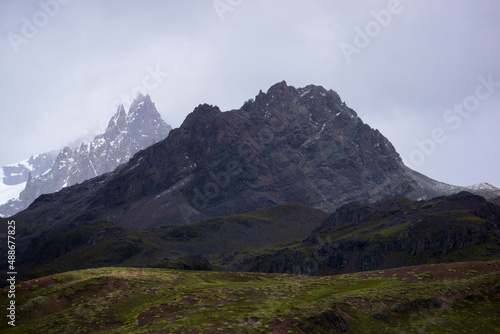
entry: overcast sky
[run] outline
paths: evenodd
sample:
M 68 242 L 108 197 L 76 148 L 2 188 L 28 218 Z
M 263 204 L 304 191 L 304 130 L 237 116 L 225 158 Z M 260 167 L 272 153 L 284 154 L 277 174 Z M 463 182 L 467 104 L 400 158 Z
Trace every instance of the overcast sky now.
M 35 154 L 58 148 L 96 128 L 103 127 L 115 112 L 118 103 L 127 103 L 128 98 L 140 91 L 147 91 L 165 121 L 177 128 L 192 109 L 202 102 L 217 105 L 223 110 L 239 108 L 245 101 L 283 79 L 297 88 L 313 83 L 333 90 L 371 126 L 378 129 L 392 142 L 407 164 L 432 178 L 457 185 L 468 185 L 484 181 L 500 187 L 500 1 L 490 0 L 357 1 L 347 0 L 218 0 L 164 1 L 156 0 L 128 1 L 66 0 L 16 1 L 0 0 L 0 165 L 17 162 Z

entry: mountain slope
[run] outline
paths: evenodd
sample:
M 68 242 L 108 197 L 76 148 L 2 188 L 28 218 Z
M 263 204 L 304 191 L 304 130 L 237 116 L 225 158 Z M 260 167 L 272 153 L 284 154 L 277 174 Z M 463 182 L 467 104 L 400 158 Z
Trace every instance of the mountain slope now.
M 0 167 L 0 217 L 10 216 L 20 211 L 20 209 L 16 209 L 19 204 L 19 195 L 25 188 L 28 180 L 30 176 L 40 176 L 47 172 L 52 168 L 57 152 L 55 151 L 32 156 L 30 158 L 20 162 Z
M 334 91 L 313 85 L 297 89 L 282 82 L 271 87 L 267 93 L 260 92 L 254 100 L 249 100 L 238 110 L 222 112 L 215 106 L 201 105 L 188 115 L 180 128 L 172 130 L 167 138 L 134 155 L 130 161 L 112 172 L 63 190 L 58 193 L 40 196 L 29 208 L 14 217 L 27 241 L 23 242 L 26 251 L 43 233 L 96 221 L 107 221 L 131 228 L 144 228 L 165 225 L 182 225 L 213 217 L 238 214 L 273 205 L 299 203 L 330 212 L 350 201 L 374 202 L 390 196 L 406 196 L 412 199 L 425 198 L 457 192 L 460 188 L 437 182 L 411 170 L 404 165 L 391 143 L 380 133 L 362 122 L 354 111 L 345 105 Z
M 63 148 L 47 169 L 46 167 L 43 172 L 39 173 L 32 169 L 22 173 L 27 184 L 18 199 L 0 207 L 0 213 L 4 216 L 12 215 L 26 208 L 40 195 L 56 192 L 65 187 L 73 185 L 114 170 L 118 166 L 126 162 L 138 151 L 145 148 L 166 137 L 171 128 L 161 118 L 149 96 L 139 95 L 131 105 L 127 114 L 122 106 L 119 106 L 117 112 L 110 121 L 104 133 L 96 136 L 89 144 L 83 144 L 74 150 L 69 147 Z M 45 168 L 49 163 L 45 163 Z
M 454 195 L 439 197 L 426 201 L 413 201 L 402 197 L 390 198 L 371 204 L 352 202 L 341 207 L 328 217 L 317 229 L 301 242 L 279 250 L 273 249 L 256 251 L 225 258 L 219 265 L 233 271 L 246 271 L 296 273 L 306 273 L 316 275 L 323 275 L 435 263 L 483 260 L 494 260 L 500 258 L 500 207 L 487 201 L 482 197 L 465 192 L 461 192 Z
M 205 270 L 212 268 L 215 259 L 237 253 L 272 247 L 279 248 L 287 244 L 295 244 L 314 231 L 329 214 L 298 204 L 290 204 L 262 209 L 235 216 L 217 217 L 185 226 L 164 226 L 152 229 L 139 230 L 129 229 L 107 222 L 90 223 L 83 225 L 63 228 L 56 231 L 47 231 L 43 237 L 39 238 L 25 259 L 16 265 L 23 278 L 32 278 L 49 273 L 104 266 L 131 266 Z
M 402 197 L 390 198 L 371 204 L 351 202 L 339 208 L 332 215 L 303 205 L 293 204 L 270 207 L 238 215 L 212 218 L 183 226 L 165 226 L 141 230 L 131 229 L 107 222 L 88 223 L 74 226 L 64 226 L 55 231 L 46 231 L 44 235 L 36 240 L 23 260 L 18 262 L 17 267 L 23 278 L 31 278 L 64 271 L 107 266 L 126 266 L 170 268 L 200 270 L 247 271 L 316 275 L 325 275 L 435 263 L 500 259 L 500 207 L 486 201 L 479 196 L 463 192 L 455 195 L 440 197 L 426 201 L 413 201 Z

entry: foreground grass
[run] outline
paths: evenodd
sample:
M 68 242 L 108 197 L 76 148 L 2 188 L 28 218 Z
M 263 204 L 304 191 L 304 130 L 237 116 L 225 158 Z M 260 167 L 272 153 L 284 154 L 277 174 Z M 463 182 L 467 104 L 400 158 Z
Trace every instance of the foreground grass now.
M 5 319 L 0 326 L 0 330 L 8 329 L 9 333 L 305 333 L 333 333 L 343 331 L 355 333 L 500 333 L 500 261 L 491 261 L 420 266 L 324 277 L 312 277 L 292 275 L 251 273 L 201 272 L 158 269 L 130 268 L 106 268 L 82 270 L 53 275 L 25 282 L 17 286 L 17 326 L 8 328 Z M 6 289 L 2 289 L 2 300 L 6 299 Z

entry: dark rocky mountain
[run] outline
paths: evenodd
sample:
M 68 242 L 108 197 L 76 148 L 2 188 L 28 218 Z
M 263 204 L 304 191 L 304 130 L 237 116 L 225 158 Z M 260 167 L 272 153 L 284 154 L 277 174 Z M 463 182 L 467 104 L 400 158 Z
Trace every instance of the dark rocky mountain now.
M 128 113 L 124 110 L 123 106 L 119 106 L 117 112 L 109 122 L 108 126 L 104 133 L 96 136 L 89 144 L 82 144 L 77 148 L 64 147 L 54 159 L 46 154 L 36 157 L 41 162 L 30 164 L 38 168 L 25 168 L 16 174 L 20 179 L 13 180 L 13 174 L 7 178 L 7 182 L 27 182 L 25 188 L 21 193 L 18 199 L 12 200 L 0 207 L 0 216 L 10 216 L 26 208 L 38 197 L 43 194 L 53 193 L 65 187 L 73 185 L 114 170 L 118 166 L 126 162 L 137 152 L 167 137 L 171 127 L 164 122 L 156 109 L 149 96 L 139 95 L 130 107 Z
M 212 217 L 232 215 L 270 206 L 289 203 L 299 203 L 329 212 L 350 201 L 372 203 L 391 196 L 405 196 L 411 199 L 422 199 L 457 192 L 460 188 L 432 180 L 406 167 L 390 142 L 378 131 L 363 123 L 356 113 L 346 105 L 334 91 L 315 86 L 296 89 L 283 81 L 271 87 L 266 93 L 260 92 L 255 99 L 249 100 L 238 110 L 222 112 L 216 106 L 200 105 L 187 117 L 180 128 L 172 130 L 167 138 L 134 155 L 132 159 L 112 172 L 52 194 L 40 196 L 29 208 L 14 217 L 25 239 L 24 250 L 34 246 L 42 236 L 47 237 L 61 229 L 97 221 L 107 221 L 131 228 L 147 228 L 164 225 L 182 225 Z M 110 124 L 121 124 L 124 117 L 122 110 Z

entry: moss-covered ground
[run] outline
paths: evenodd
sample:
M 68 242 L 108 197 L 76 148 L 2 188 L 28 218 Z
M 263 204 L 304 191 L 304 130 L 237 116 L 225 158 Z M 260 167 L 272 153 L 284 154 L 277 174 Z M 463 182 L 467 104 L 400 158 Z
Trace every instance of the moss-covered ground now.
M 310 333 L 332 333 L 343 331 L 354 333 L 500 333 L 500 261 L 489 261 L 419 266 L 323 277 L 275 274 L 186 271 L 162 269 L 108 267 L 75 271 L 48 276 L 21 283 L 16 287 L 17 327 L 9 327 L 4 319 L 0 325 L 0 332 L 13 333 Z M 3 301 L 7 300 L 7 288 L 0 291 Z

